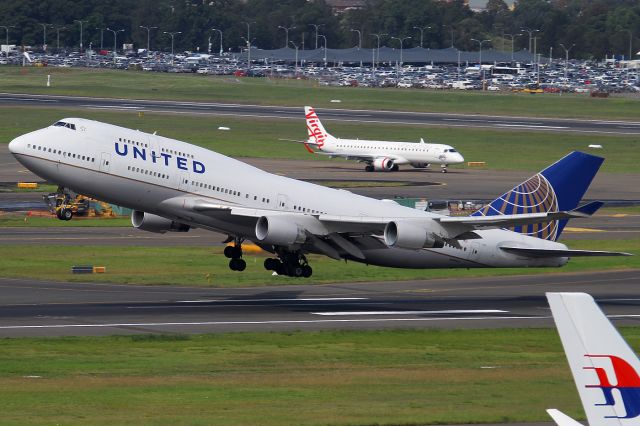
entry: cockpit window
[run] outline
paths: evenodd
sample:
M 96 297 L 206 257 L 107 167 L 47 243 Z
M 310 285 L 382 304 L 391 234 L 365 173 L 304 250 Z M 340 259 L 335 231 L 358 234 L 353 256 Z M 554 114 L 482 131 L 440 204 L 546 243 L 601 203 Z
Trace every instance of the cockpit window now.
M 75 124 L 65 122 L 61 121 L 59 121 L 53 124 L 54 127 L 64 127 L 68 128 L 72 130 L 76 130 Z
M 454 153 L 457 152 L 455 149 L 451 148 L 452 149 L 445 149 L 444 151 L 445 153 L 448 152 Z

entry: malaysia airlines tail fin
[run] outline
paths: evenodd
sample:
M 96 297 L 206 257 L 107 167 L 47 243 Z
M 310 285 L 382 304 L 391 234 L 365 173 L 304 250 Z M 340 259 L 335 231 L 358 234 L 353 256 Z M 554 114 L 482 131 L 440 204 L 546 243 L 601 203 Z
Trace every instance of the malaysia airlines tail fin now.
M 499 197 L 486 206 L 472 214 L 472 216 L 489 216 L 566 211 L 574 210 L 584 195 L 604 160 L 603 158 L 580 152 L 574 151 Z M 547 240 L 557 241 L 567 222 L 567 218 L 543 223 L 532 224 L 513 227 L 513 231 Z M 590 203 L 587 214 L 593 214 L 603 204 L 599 203 Z
M 327 132 L 318 117 L 313 107 L 309 106 L 305 106 L 305 116 L 308 133 L 308 143 L 316 146 L 320 151 L 329 141 L 329 143 L 335 140 L 335 138 Z
M 640 420 L 640 362 L 638 358 L 597 305 L 590 295 L 583 293 L 547 293 L 548 301 L 590 426 L 626 426 L 637 425 Z M 561 425 L 572 423 L 557 423 Z

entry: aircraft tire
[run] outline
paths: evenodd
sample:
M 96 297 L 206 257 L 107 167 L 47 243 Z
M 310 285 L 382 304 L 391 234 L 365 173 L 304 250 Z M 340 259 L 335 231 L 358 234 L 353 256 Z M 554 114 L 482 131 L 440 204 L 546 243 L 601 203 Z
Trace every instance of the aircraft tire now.
M 302 277 L 307 278 L 311 277 L 313 272 L 311 267 L 308 265 L 304 265 L 302 268 Z
M 242 250 L 235 246 L 226 246 L 224 250 L 224 253 L 225 257 L 232 259 L 237 259 L 242 257 Z
M 372 172 L 374 171 L 374 167 L 372 165 L 368 165 L 365 167 L 365 171 L 368 172 Z
M 264 262 L 264 267 L 266 270 L 270 270 L 275 271 L 278 269 L 280 262 L 276 259 L 271 258 L 267 258 Z

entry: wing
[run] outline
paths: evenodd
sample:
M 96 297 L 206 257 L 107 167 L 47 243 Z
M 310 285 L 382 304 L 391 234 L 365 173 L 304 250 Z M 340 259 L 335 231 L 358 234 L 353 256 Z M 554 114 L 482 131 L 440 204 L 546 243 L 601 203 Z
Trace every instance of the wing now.
M 520 254 L 529 257 L 543 258 L 552 257 L 588 257 L 611 256 L 632 256 L 632 253 L 620 252 L 599 251 L 560 249 L 549 249 L 518 247 L 500 246 L 499 248 L 504 251 L 515 254 Z

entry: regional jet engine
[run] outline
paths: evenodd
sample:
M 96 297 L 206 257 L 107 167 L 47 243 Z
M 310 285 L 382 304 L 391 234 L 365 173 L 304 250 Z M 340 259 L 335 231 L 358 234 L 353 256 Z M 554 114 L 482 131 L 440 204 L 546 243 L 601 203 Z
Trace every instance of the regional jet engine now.
M 393 160 L 388 158 L 376 158 L 372 163 L 372 164 L 374 171 L 380 171 L 389 172 L 394 170 L 394 168 L 395 164 Z
M 167 219 L 163 217 L 148 213 L 134 210 L 131 215 L 131 221 L 134 228 L 145 231 L 157 233 L 176 232 L 188 232 L 191 226 Z

